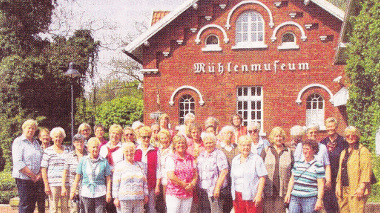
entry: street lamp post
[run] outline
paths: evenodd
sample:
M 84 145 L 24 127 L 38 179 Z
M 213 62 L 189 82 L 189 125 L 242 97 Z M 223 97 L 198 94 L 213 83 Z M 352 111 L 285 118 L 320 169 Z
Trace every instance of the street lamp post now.
M 74 62 L 70 62 L 69 65 L 69 69 L 63 74 L 70 77 L 71 79 L 71 139 L 73 138 L 74 134 L 74 115 L 73 117 L 74 109 L 74 102 L 73 85 L 73 81 L 76 77 L 80 76 L 80 74 L 77 70 L 73 68 L 74 66 Z

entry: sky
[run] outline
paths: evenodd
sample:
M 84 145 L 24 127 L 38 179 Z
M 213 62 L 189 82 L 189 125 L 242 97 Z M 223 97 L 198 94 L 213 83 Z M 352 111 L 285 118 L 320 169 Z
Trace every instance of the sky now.
M 99 54 L 99 61 L 97 67 L 98 76 L 97 80 L 105 79 L 112 69 L 108 62 L 113 58 L 129 58 L 119 50 L 121 42 L 129 41 L 139 35 L 135 22 L 141 22 L 148 26 L 151 20 L 153 10 L 165 10 L 172 11 L 179 6 L 186 0 L 58 0 L 58 5 L 55 10 L 51 26 L 49 32 L 55 34 L 65 35 L 69 36 L 77 29 L 94 29 L 93 34 L 95 40 L 101 41 L 101 46 Z

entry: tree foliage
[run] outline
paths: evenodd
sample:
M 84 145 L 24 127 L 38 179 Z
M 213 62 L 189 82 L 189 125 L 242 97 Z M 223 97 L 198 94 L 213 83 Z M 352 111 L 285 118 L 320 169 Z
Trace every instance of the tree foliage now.
M 347 109 L 349 117 L 349 124 L 356 126 L 362 131 L 362 142 L 374 150 L 376 132 L 380 126 L 380 40 L 380 2 L 377 0 L 363 0 L 362 6 L 360 14 L 351 20 L 353 30 L 350 41 L 351 44 L 348 49 L 349 53 L 346 69 L 347 74 L 350 80 L 350 98 Z
M 124 81 L 116 79 L 111 79 L 113 80 L 106 81 L 103 86 L 92 91 L 91 96 L 91 97 L 95 99 L 96 106 L 106 101 L 109 101 L 116 98 L 120 98 L 126 96 L 131 96 L 136 98 L 141 99 L 143 98 L 143 94 L 139 87 L 140 82 L 136 80 L 131 82 L 127 81 Z
M 72 81 L 76 97 L 83 97 L 83 87 L 87 76 L 93 77 L 93 68 L 97 55 L 99 43 L 94 40 L 89 30 L 78 30 L 69 38 L 56 36 L 52 41 L 41 39 L 38 34 L 47 30 L 51 20 L 52 11 L 56 2 L 55 0 L 0 0 L 0 100 L 2 104 L 0 111 L 0 141 L 9 163 L 9 153 L 11 142 L 21 131 L 21 124 L 27 118 L 37 118 L 41 126 L 45 126 L 49 128 L 60 126 L 68 130 L 70 121 L 70 85 L 72 80 L 62 74 L 68 69 L 68 63 L 72 61 L 76 63 L 76 68 L 83 76 Z
M 130 96 L 125 96 L 125 97 L 113 99 L 113 100 L 105 102 L 98 107 L 97 106 L 96 118 L 96 122 L 102 124 L 106 127 L 110 127 L 113 124 L 130 125 L 137 120 L 141 120 L 143 113 L 143 100 Z
M 95 86 L 89 94 L 85 98 L 78 98 L 76 101 L 77 110 L 75 116 L 75 125 L 85 122 L 94 125 L 100 123 L 104 124 L 108 129 L 108 126 L 115 123 L 124 125 L 129 124 L 137 120 L 142 120 L 142 102 L 143 96 L 142 91 L 139 87 L 139 81 L 135 81 L 131 82 L 114 79 L 106 82 L 101 86 Z

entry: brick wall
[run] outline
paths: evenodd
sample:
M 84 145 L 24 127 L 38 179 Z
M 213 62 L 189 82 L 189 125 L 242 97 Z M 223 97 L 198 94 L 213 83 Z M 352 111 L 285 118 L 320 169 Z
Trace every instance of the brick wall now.
M 332 65 L 342 22 L 313 3 L 305 6 L 302 1 L 288 1 L 287 5 L 278 8 L 274 4 L 274 0 L 260 1 L 267 6 L 272 13 L 275 26 L 271 29 L 268 25 L 269 21 L 268 12 L 259 4 L 245 4 L 237 8 L 231 17 L 231 28 L 227 30 L 225 26 L 229 11 L 241 1 L 229 1 L 225 9 L 221 9 L 217 4 L 201 5 L 197 10 L 190 8 L 149 40 L 149 46 L 144 48 L 144 68 L 159 68 L 159 74 L 148 74 L 144 76 L 144 122 L 148 124 L 152 123 L 149 113 L 159 110 L 169 114 L 173 126 L 178 125 L 178 99 L 185 94 L 189 94 L 194 97 L 196 104 L 195 110 L 198 123 L 203 124 L 205 119 L 209 116 L 215 116 L 221 121 L 221 125 L 228 124 L 230 115 L 236 112 L 236 90 L 238 86 L 262 86 L 264 97 L 264 131 L 268 134 L 273 127 L 278 126 L 284 127 L 287 131 L 294 125 L 305 125 L 305 102 L 308 95 L 316 92 L 322 95 L 325 101 L 325 117 L 336 116 L 339 120 L 343 120 L 341 112 L 330 103 L 330 94 L 325 90 L 316 86 L 308 90 L 301 96 L 302 104 L 296 104 L 297 94 L 306 86 L 310 84 L 323 84 L 334 94 L 340 89 L 340 85 L 332 81 L 337 77 L 344 74 L 344 66 Z M 265 44 L 269 46 L 264 49 L 245 49 L 235 50 L 231 48 L 235 45 L 235 22 L 238 15 L 247 10 L 255 10 L 262 15 L 265 22 Z M 230 61 L 234 65 L 271 64 L 271 71 L 227 72 L 227 65 Z M 281 43 L 281 35 L 288 31 L 294 32 L 299 50 L 278 50 L 277 48 Z M 222 52 L 202 52 L 206 37 L 211 34 L 218 35 Z M 203 96 L 205 103 L 202 107 L 199 103 L 199 97 L 197 93 L 191 90 L 182 90 L 174 96 L 174 106 L 169 106 L 169 101 L 172 94 L 176 89 L 185 85 L 192 86 L 198 89 Z M 293 25 L 286 25 L 278 30 L 276 35 L 277 40 L 272 43 L 271 38 L 274 30 L 277 26 L 286 21 L 293 21 L 302 26 L 307 37 L 306 41 L 301 41 L 301 32 L 299 28 Z M 295 64 L 308 62 L 310 70 L 280 71 L 281 64 L 295 63 Z M 214 64 L 216 68 L 216 73 L 198 73 L 194 73 L 194 63 Z M 214 28 L 207 28 L 200 36 L 200 44 L 196 44 L 195 40 L 200 29 L 207 24 L 215 24 L 221 26 L 225 31 L 229 40 L 227 44 L 223 42 L 224 35 L 221 30 Z M 224 67 L 224 74 L 217 73 L 218 63 L 222 63 Z M 294 19 L 288 15 L 292 12 L 297 12 L 298 16 Z M 321 41 L 320 36 L 328 35 L 327 41 Z M 213 17 L 209 22 L 205 18 L 205 13 Z M 314 27 L 306 29 L 304 25 L 312 23 Z M 339 130 L 343 130 L 346 122 L 341 122 Z M 211 10 L 202 11 L 206 7 L 214 7 Z M 164 56 L 162 52 L 170 52 L 169 56 Z M 273 72 L 275 62 L 277 67 L 277 72 Z M 191 32 L 190 28 L 197 28 L 196 32 Z M 176 42 L 183 39 L 182 45 Z M 159 93 L 159 104 L 157 104 L 157 97 Z

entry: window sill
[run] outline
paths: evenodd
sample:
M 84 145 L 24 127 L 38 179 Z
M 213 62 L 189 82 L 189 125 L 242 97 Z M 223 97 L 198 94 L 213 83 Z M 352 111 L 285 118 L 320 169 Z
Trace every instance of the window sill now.
M 240 43 L 236 44 L 236 45 L 231 48 L 233 49 L 263 49 L 268 48 L 268 45 L 267 45 L 263 43 Z
M 278 47 L 279 50 L 290 50 L 299 49 L 299 45 L 293 44 L 295 43 L 289 44 L 284 43 L 279 46 Z
M 202 49 L 203 52 L 215 52 L 222 51 L 222 48 L 220 46 L 216 46 L 217 45 L 213 46 L 207 46 L 203 48 Z

